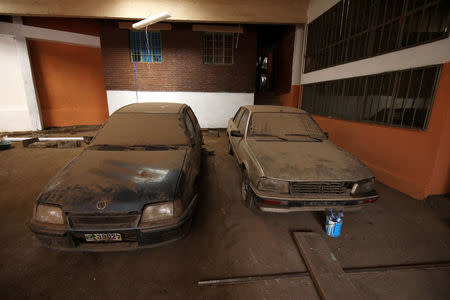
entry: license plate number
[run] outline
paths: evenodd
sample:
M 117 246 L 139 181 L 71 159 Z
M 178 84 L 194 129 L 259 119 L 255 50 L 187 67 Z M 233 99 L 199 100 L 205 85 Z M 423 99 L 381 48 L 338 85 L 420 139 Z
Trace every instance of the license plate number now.
M 120 233 L 93 233 L 91 234 L 85 234 L 85 238 L 87 242 L 110 241 L 120 241 L 122 240 L 121 235 Z

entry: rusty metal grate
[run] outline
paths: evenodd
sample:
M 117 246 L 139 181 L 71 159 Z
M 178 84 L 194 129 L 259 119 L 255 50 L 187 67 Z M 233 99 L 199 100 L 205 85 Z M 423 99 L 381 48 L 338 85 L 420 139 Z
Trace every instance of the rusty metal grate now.
M 345 192 L 347 187 L 347 183 L 343 182 L 290 182 L 290 193 L 293 194 L 341 194 Z

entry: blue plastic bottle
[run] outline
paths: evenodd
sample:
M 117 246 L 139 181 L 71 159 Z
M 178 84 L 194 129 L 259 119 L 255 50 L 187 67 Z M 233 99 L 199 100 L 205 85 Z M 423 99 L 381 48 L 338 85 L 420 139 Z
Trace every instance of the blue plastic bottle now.
M 336 237 L 340 236 L 341 231 L 343 222 L 344 213 L 341 209 L 341 211 L 339 211 L 336 217 L 335 224 L 334 237 Z
M 325 230 L 327 234 L 328 235 L 332 237 L 338 237 L 340 234 L 342 226 L 343 218 L 344 214 L 342 210 L 340 211 L 336 214 L 333 210 L 334 209 L 330 209 L 328 214 L 326 218 L 326 221 Z

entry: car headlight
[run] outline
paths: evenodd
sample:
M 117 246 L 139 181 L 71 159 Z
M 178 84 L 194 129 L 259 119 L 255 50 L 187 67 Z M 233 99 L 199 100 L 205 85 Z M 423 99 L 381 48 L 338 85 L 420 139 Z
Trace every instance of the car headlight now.
M 59 207 L 51 205 L 39 204 L 38 204 L 35 210 L 35 212 L 34 219 L 39 222 L 43 223 L 56 224 L 64 224 L 64 215 L 62 209 Z
M 266 178 L 262 178 L 258 183 L 258 187 L 257 185 L 258 190 L 265 191 L 269 191 L 281 193 L 289 193 L 289 183 L 285 181 L 278 180 Z
M 174 212 L 174 205 L 172 201 L 170 202 L 161 203 L 155 204 L 151 204 L 144 207 L 144 210 L 141 219 L 141 223 L 150 223 L 157 222 L 173 218 Z
M 358 195 L 367 193 L 373 190 L 374 178 L 370 178 L 353 184 L 351 191 L 351 194 L 354 195 Z

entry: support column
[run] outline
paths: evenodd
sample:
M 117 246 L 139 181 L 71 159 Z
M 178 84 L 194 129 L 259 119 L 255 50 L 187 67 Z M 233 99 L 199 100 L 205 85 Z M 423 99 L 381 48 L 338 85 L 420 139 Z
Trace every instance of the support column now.
M 42 120 L 38 98 L 35 87 L 29 54 L 26 39 L 23 35 L 17 34 L 15 37 L 16 41 L 17 55 L 19 61 L 23 82 L 26 99 L 30 121 L 33 131 L 42 130 L 43 128 Z M 13 23 L 18 24 L 22 24 L 22 17 L 13 17 Z
M 280 101 L 284 106 L 288 106 L 300 108 L 301 106 L 301 84 L 300 86 L 302 70 L 303 62 L 304 29 L 304 25 L 296 25 L 295 31 L 294 44 L 292 64 L 291 85 L 290 92 L 280 96 Z

